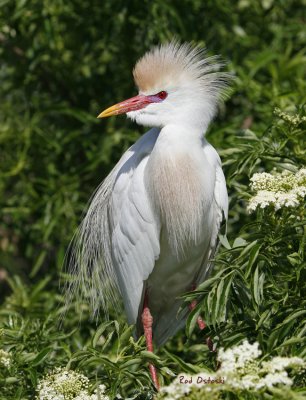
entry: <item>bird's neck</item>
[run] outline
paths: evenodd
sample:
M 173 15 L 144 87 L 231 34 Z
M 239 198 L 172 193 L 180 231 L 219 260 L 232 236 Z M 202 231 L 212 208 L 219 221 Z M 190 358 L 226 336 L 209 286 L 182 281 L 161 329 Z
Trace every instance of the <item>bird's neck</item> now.
M 157 152 L 161 151 L 162 153 L 167 152 L 174 154 L 177 152 L 189 153 L 197 148 L 201 148 L 203 143 L 204 137 L 203 126 L 189 126 L 182 124 L 169 124 L 162 128 L 156 143 L 155 148 Z

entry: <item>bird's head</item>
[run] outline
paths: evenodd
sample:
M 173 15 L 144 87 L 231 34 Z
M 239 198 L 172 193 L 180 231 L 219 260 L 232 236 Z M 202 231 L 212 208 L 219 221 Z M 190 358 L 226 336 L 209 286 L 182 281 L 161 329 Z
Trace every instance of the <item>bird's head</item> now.
M 208 124 L 214 115 L 218 101 L 223 95 L 231 75 L 223 72 L 219 72 L 221 65 L 218 61 L 218 57 L 205 57 L 205 52 L 199 48 L 186 43 L 182 44 L 172 42 L 154 48 L 148 52 L 137 62 L 133 72 L 135 82 L 139 90 L 138 95 L 106 109 L 98 116 L 99 118 L 126 113 L 128 117 L 145 126 L 163 127 L 169 124 L 194 125 L 201 129 L 206 129 Z

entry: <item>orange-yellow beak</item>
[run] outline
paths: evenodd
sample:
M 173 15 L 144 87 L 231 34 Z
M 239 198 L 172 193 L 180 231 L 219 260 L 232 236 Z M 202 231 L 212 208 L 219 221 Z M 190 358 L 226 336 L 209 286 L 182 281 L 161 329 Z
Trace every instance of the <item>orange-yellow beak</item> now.
M 99 114 L 97 118 L 102 118 L 125 113 L 141 109 L 145 107 L 149 104 L 153 102 L 150 96 L 141 95 L 141 94 L 136 96 L 119 103 L 116 104 L 108 108 Z

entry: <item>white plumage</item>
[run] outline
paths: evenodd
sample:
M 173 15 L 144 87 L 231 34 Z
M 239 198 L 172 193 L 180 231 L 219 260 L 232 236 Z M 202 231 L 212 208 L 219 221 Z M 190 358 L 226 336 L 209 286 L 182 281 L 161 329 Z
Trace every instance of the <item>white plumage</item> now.
M 129 323 L 136 323 L 140 333 L 144 294 L 148 296 L 148 303 L 153 319 L 153 338 L 157 344 L 162 344 L 183 324 L 187 316 L 188 308 L 179 311 L 182 302 L 180 296 L 205 280 L 211 269 L 210 261 L 216 249 L 218 232 L 223 219 L 227 218 L 228 200 L 226 186 L 219 156 L 212 146 L 205 140 L 203 135 L 215 113 L 218 101 L 223 93 L 225 85 L 230 76 L 217 71 L 220 67 L 215 58 L 204 58 L 202 51 L 187 44 L 172 43 L 154 48 L 135 65 L 134 76 L 139 88 L 139 96 L 114 106 L 103 112 L 101 117 L 126 112 L 128 116 L 138 123 L 154 127 L 145 134 L 125 153 L 94 195 L 86 215 L 76 235 L 70 264 L 78 279 L 70 288 L 75 291 L 81 284 L 91 296 L 93 309 L 97 311 L 101 306 L 106 310 L 111 301 L 116 307 L 116 292 L 121 294 Z

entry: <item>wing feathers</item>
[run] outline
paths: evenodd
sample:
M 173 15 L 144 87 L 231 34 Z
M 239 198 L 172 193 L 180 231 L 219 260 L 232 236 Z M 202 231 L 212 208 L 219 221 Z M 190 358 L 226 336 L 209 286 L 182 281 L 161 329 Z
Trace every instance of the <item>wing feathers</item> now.
M 110 302 L 116 310 L 119 303 L 118 290 L 123 297 L 129 321 L 135 322 L 140 301 L 143 282 L 154 267 L 154 262 L 159 253 L 158 231 L 154 224 L 154 220 L 142 180 L 147 156 L 152 151 L 160 130 L 155 127 L 141 137 L 121 158 L 116 166 L 96 191 L 92 198 L 86 214 L 71 243 L 68 253 L 69 258 L 68 269 L 72 276 L 71 282 L 67 284 L 66 291 L 67 307 L 75 294 L 89 298 L 92 309 L 95 315 L 102 308 L 107 316 Z M 138 187 L 142 187 L 142 191 L 138 191 Z
M 134 165 L 131 165 L 131 158 L 128 167 L 132 173 L 125 173 L 126 166 L 123 165 L 115 183 L 112 198 L 112 209 L 120 209 L 119 213 L 110 215 L 114 229 L 112 235 L 112 255 L 120 288 L 126 308 L 129 323 L 135 323 L 138 315 L 138 310 L 142 295 L 143 287 L 143 283 L 148 277 L 154 268 L 155 260 L 159 255 L 159 224 L 154 215 L 146 189 L 144 182 L 144 173 L 148 158 L 147 154 L 148 148 L 139 154 Z

